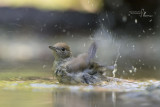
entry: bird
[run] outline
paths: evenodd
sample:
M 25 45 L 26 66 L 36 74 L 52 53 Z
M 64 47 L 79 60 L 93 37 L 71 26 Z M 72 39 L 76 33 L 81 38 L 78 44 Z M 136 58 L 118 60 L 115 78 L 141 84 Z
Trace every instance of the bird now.
M 69 84 L 76 84 L 80 83 L 85 84 L 93 84 L 98 82 L 101 81 L 104 71 L 105 73 L 108 69 L 108 68 L 99 64 L 98 63 L 93 61 L 94 58 L 97 50 L 97 46 L 96 42 L 93 42 L 90 46 L 88 50 L 88 52 L 82 53 L 75 57 L 72 56 L 72 52 L 69 45 L 65 43 L 61 42 L 59 42 L 53 45 L 54 46 L 49 46 L 53 53 L 54 59 L 52 70 L 53 72 L 53 76 L 55 76 L 60 83 Z

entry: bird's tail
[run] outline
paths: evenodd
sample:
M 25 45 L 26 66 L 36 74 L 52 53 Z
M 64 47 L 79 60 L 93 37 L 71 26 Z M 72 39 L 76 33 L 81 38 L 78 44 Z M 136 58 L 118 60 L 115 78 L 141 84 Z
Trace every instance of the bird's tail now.
M 91 44 L 91 45 L 88 50 L 88 56 L 87 61 L 88 63 L 95 57 L 97 49 L 97 45 L 95 41 Z

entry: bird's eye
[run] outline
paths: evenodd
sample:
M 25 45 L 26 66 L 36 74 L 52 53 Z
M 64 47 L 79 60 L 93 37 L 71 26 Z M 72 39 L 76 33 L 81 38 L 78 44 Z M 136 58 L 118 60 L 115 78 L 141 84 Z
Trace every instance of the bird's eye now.
M 65 48 L 60 49 L 63 51 L 65 51 Z

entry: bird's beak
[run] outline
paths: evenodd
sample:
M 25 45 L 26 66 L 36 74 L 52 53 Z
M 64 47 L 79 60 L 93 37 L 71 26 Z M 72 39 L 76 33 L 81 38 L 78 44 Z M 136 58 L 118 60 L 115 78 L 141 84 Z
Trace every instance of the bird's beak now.
M 49 46 L 50 49 L 55 51 L 57 49 L 53 46 Z

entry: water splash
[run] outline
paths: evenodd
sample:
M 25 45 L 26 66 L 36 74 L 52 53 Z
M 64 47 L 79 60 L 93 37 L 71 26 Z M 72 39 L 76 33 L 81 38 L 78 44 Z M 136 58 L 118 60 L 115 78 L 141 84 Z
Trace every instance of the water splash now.
M 114 78 L 117 71 L 117 65 L 118 59 L 120 55 L 120 49 L 121 45 L 119 45 L 118 51 L 117 54 L 118 52 L 116 59 L 114 63 L 114 68 L 112 72 L 113 76 Z

